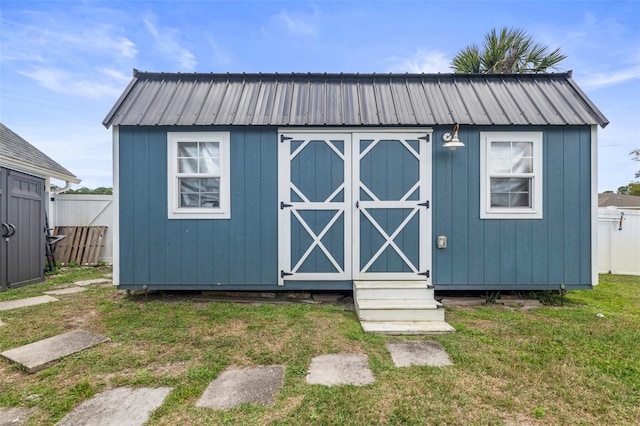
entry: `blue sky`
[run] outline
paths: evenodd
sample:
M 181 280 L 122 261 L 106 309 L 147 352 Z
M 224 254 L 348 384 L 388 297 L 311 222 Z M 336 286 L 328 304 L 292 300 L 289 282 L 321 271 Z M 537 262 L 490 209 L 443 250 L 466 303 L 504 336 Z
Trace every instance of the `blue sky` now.
M 523 29 L 537 41 L 553 48 L 560 47 L 568 56 L 559 71 L 574 70 L 574 79 L 612 123 L 599 133 L 599 190 L 615 189 L 632 181 L 640 163 L 634 163 L 627 153 L 640 145 L 640 1 L 468 1 L 383 1 L 379 2 L 299 1 L 282 2 L 270 1 L 22 1 L 0 0 L 0 121 L 77 175 L 85 187 L 111 186 L 111 132 L 100 124 L 130 80 L 133 67 L 144 71 L 219 72 L 450 72 L 449 62 L 458 50 L 473 42 L 480 43 L 485 33 L 495 27 L 507 26 Z

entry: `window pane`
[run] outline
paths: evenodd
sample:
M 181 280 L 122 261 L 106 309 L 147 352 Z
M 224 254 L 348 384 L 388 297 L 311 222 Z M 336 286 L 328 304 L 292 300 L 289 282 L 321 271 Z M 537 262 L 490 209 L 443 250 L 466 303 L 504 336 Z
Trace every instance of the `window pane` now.
M 490 181 L 491 192 L 492 194 L 497 193 L 509 193 L 510 183 L 510 179 L 506 178 L 492 178 Z
M 513 158 L 513 162 L 512 173 L 533 173 L 533 159 L 529 158 Z
M 533 142 L 513 142 L 512 147 L 512 156 L 517 157 L 533 157 Z
M 196 193 L 201 191 L 199 191 L 200 183 L 200 179 L 194 178 L 183 178 L 185 179 L 180 179 L 180 192 L 183 193 Z
M 199 160 L 199 172 L 201 173 L 220 174 L 220 158 L 204 158 Z
M 195 159 L 182 158 L 178 160 L 178 173 L 197 173 L 198 169 L 197 168 L 197 160 Z
M 205 193 L 201 194 L 201 207 L 208 208 L 215 208 L 219 207 L 219 194 L 208 193 Z
M 200 186 L 201 192 L 215 192 L 219 191 L 219 187 L 220 179 L 218 178 L 208 178 L 206 179 L 200 179 Z
M 196 193 L 181 193 L 180 196 L 180 208 L 195 208 L 199 206 L 199 195 Z
M 178 142 L 178 157 L 190 157 L 194 158 L 198 156 L 198 142 Z
M 526 192 L 526 193 L 530 192 L 530 189 L 531 179 L 527 178 L 513 178 L 511 179 L 510 180 L 510 192 Z
M 531 207 L 530 198 L 528 193 L 511 193 L 510 196 L 509 203 L 510 201 L 510 207 Z
M 511 173 L 512 169 L 511 164 L 511 160 L 509 159 L 493 159 L 491 162 L 491 172 L 494 173 Z
M 491 207 L 509 207 L 509 195 L 507 194 L 491 194 Z
M 219 149 L 219 142 L 200 142 L 200 151 L 199 156 L 203 158 L 214 157 L 219 158 L 220 154 Z
M 492 158 L 510 158 L 511 152 L 511 142 L 491 142 L 491 147 L 490 149 Z

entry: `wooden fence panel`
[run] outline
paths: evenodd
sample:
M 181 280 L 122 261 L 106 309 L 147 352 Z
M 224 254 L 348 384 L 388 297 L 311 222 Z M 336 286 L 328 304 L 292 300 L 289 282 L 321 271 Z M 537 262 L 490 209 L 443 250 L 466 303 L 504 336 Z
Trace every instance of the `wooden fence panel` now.
M 108 228 L 107 226 L 57 226 L 54 230 L 54 235 L 65 235 L 65 238 L 56 245 L 55 254 L 56 260 L 62 264 L 75 263 L 82 265 L 93 265 L 97 264 L 100 251 L 103 246 L 103 241 Z

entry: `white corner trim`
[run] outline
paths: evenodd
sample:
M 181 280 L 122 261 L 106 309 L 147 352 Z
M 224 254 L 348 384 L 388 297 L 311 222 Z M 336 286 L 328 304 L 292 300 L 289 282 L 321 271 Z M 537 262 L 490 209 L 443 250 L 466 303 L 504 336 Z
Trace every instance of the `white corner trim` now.
M 113 152 L 113 206 L 114 212 L 112 226 L 113 227 L 112 234 L 113 251 L 112 255 L 113 273 L 112 283 L 117 286 L 120 284 L 120 226 L 119 219 L 120 215 L 119 196 L 119 126 L 115 125 L 113 127 L 113 142 L 112 144 Z
M 597 144 L 598 140 L 597 129 L 597 125 L 592 125 L 591 128 L 591 210 L 591 264 L 592 268 L 591 275 L 592 275 L 591 282 L 592 286 L 598 285 L 599 281 L 598 268 L 598 182 L 597 178 L 598 174 L 598 150 Z

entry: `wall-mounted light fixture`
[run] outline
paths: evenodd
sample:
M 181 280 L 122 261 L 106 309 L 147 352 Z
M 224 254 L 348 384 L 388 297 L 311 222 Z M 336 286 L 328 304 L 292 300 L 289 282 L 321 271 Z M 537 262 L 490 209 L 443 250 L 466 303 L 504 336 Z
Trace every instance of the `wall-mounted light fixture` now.
M 451 151 L 455 151 L 458 147 L 462 147 L 466 146 L 458 139 L 459 123 L 455 123 L 453 130 L 453 135 L 447 132 L 442 135 L 442 138 L 444 142 L 443 147 L 451 149 Z

